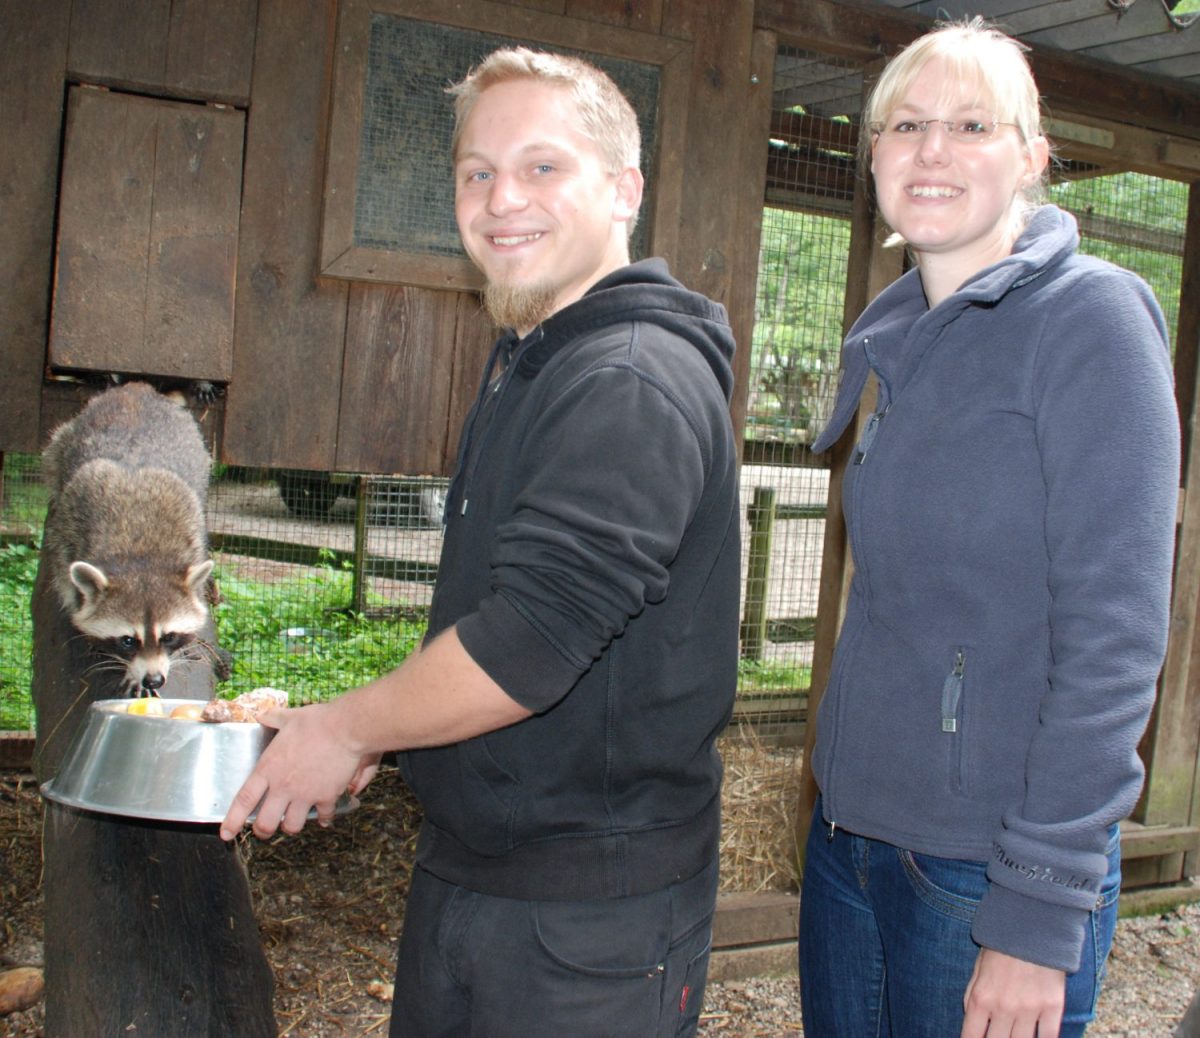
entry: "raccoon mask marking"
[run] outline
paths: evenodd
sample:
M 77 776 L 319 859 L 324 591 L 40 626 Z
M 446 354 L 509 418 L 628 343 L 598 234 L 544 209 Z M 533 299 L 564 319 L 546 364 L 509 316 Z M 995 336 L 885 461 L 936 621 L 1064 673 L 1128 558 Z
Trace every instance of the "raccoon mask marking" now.
M 77 561 L 69 566 L 69 577 L 78 594 L 78 608 L 72 615 L 72 623 L 113 658 L 125 661 L 129 685 L 154 695 L 165 684 L 171 657 L 192 643 L 208 616 L 203 602 L 205 586 L 214 565 L 209 559 L 180 573 L 131 575 L 115 570 L 111 579 L 104 571 L 87 562 Z M 146 613 L 136 624 L 129 621 L 141 607 Z M 165 603 L 176 603 L 170 612 Z
M 203 509 L 211 460 L 193 418 L 181 407 L 144 384 L 133 383 L 106 392 L 55 433 L 42 459 L 51 497 L 44 538 L 55 591 L 73 626 L 91 642 L 101 661 L 123 670 L 123 695 L 156 694 L 166 681 L 172 658 L 187 648 L 208 619 L 205 590 L 214 564 L 208 558 Z

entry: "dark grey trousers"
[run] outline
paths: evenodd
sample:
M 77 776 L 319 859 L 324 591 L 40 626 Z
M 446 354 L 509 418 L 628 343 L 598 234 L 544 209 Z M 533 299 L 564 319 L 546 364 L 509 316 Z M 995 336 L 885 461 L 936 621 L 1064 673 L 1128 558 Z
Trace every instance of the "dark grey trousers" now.
M 716 861 L 696 876 L 658 892 L 631 897 L 578 902 L 528 901 L 487 896 L 447 883 L 418 867 L 414 873 L 400 944 L 390 1031 L 391 1038 L 683 1038 L 696 1034 L 707 972 L 718 874 Z

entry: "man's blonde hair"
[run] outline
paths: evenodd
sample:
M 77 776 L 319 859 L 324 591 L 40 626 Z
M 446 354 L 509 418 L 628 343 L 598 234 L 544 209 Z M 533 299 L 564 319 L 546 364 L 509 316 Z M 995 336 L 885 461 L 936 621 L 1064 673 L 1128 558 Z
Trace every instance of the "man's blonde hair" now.
M 944 23 L 907 46 L 889 62 L 872 91 L 863 112 L 862 127 L 887 122 L 925 67 L 934 59 L 941 59 L 952 83 L 971 94 L 968 102 L 990 111 L 1000 123 L 1014 124 L 1025 145 L 1043 134 L 1039 94 L 1026 54 L 1028 47 L 977 16 L 965 21 Z M 1045 200 L 1045 173 L 1024 188 L 1013 217 L 1023 226 L 1032 210 Z M 864 170 L 870 170 L 872 133 L 863 132 L 860 137 L 860 155 Z M 956 96 L 944 100 L 961 100 Z
M 514 80 L 528 79 L 561 87 L 569 92 L 580 114 L 581 130 L 599 149 L 608 172 L 615 175 L 627 168 L 640 167 L 640 132 L 636 114 L 629 102 L 607 74 L 584 60 L 566 55 L 536 51 L 523 47 L 497 49 L 471 70 L 463 80 L 447 89 L 455 101 L 455 124 L 452 141 L 452 155 L 457 156 L 462 130 L 480 94 L 493 85 Z

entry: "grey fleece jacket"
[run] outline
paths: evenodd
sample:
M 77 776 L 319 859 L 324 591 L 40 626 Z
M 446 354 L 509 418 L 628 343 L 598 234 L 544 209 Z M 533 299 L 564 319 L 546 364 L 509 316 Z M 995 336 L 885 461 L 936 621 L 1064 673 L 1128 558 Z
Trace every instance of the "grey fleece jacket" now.
M 929 310 L 916 269 L 902 276 L 868 305 L 843 344 L 843 382 L 833 416 L 812 449 L 825 451 L 850 424 L 870 369 L 878 376 L 879 402 L 847 467 L 843 501 L 856 571 L 830 677 L 819 711 L 814 765 L 826 822 L 921 853 L 988 862 L 989 890 L 974 916 L 973 937 L 982 946 L 1071 972 L 1078 968 L 1085 923 L 1105 873 L 1106 829 L 1133 809 L 1144 775 L 1136 749 L 1150 712 L 1166 644 L 1179 467 L 1179 431 L 1163 317 L 1148 287 L 1136 275 L 1077 252 L 1078 234 L 1072 216 L 1048 205 L 1037 210 L 1011 256 L 981 272 L 941 304 Z

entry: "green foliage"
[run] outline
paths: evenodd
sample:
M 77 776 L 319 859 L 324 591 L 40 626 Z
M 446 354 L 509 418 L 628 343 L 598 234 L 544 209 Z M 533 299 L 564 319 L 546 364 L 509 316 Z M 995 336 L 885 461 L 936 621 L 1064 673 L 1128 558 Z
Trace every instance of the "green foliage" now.
M 1173 347 L 1177 333 L 1182 267 L 1181 247 L 1185 230 L 1189 188 L 1187 184 L 1136 173 L 1121 174 L 1059 183 L 1050 188 L 1050 200 L 1081 218 L 1081 250 L 1139 274 L 1150 286 L 1164 311 Z M 1119 234 L 1107 235 L 1104 229 L 1110 224 Z
M 32 675 L 31 661 L 32 629 L 30 606 L 31 593 L 38 566 L 38 551 L 26 545 L 15 544 L 0 547 L 0 617 L 4 617 L 0 649 L 0 729 L 24 731 L 31 727 L 32 713 L 30 694 Z
M 830 270 L 829 257 L 843 257 L 848 253 L 850 232 L 848 220 L 774 208 L 764 209 L 756 301 L 752 367 L 755 379 L 750 402 L 750 434 L 763 438 L 806 438 L 822 396 L 827 398 L 838 368 L 845 285 L 844 265 Z

